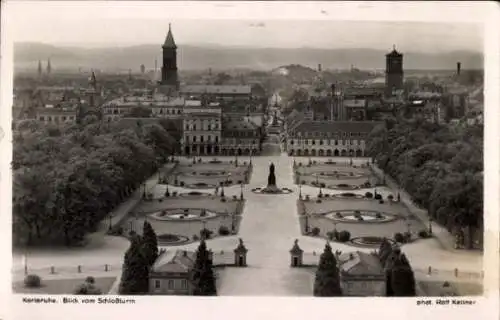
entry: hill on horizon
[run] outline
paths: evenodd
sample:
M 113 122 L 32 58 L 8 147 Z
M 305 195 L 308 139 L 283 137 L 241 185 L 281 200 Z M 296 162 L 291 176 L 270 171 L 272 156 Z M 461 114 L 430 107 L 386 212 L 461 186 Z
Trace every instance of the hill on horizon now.
M 232 68 L 241 69 L 271 70 L 279 66 L 291 64 L 298 64 L 316 69 L 319 63 L 325 69 L 348 69 L 352 65 L 359 69 L 385 69 L 385 57 L 386 51 L 375 49 L 354 49 L 350 48 L 340 49 L 302 48 L 262 48 L 219 46 L 187 45 L 179 45 L 178 52 L 178 59 L 179 69 L 190 70 L 201 70 L 211 68 L 215 70 Z M 161 65 L 161 45 L 146 44 L 123 47 L 86 48 L 71 46 L 60 46 L 38 43 L 14 43 L 14 67 L 22 69 L 36 69 L 39 60 L 46 61 L 49 57 L 54 68 L 66 69 L 91 68 L 106 70 L 122 70 L 131 69 L 135 71 L 139 70 L 141 64 L 145 65 L 147 69 L 153 69 L 157 58 L 158 69 Z M 456 62 L 461 61 L 463 69 L 483 69 L 483 56 L 481 52 L 465 51 L 451 51 L 439 53 L 404 52 L 404 69 L 429 70 L 451 70 L 456 68 Z

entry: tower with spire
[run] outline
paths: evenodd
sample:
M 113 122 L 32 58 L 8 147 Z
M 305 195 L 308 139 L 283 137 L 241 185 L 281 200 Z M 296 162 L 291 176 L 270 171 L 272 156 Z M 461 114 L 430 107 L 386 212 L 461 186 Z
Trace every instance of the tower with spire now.
M 47 75 L 50 75 L 52 70 L 50 58 L 47 60 L 47 69 L 46 69 L 47 71 Z
M 393 49 L 390 53 L 386 54 L 386 69 L 385 82 L 386 96 L 391 96 L 395 90 L 403 89 L 403 54 L 399 53 L 396 49 L 395 45 L 393 45 Z
M 163 53 L 163 62 L 161 70 L 161 85 L 169 86 L 173 86 L 177 89 L 179 86 L 178 78 L 177 61 L 177 47 L 174 40 L 170 23 L 169 25 L 169 29 L 164 43 L 162 47 Z
M 98 91 L 97 90 L 97 82 L 95 74 L 95 73 L 92 69 L 91 75 L 88 80 L 89 88 L 87 91 L 88 99 L 90 108 L 95 108 L 96 106 L 96 96 Z
M 43 72 L 42 69 L 42 64 L 40 60 L 38 62 L 38 76 L 41 77 Z

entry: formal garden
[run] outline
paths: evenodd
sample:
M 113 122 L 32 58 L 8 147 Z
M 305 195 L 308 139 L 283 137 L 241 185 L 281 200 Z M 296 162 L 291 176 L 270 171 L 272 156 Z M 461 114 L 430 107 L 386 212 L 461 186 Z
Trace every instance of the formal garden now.
M 354 246 L 367 247 L 378 247 L 384 239 L 390 239 L 395 242 L 401 243 L 408 243 L 418 239 L 431 237 L 428 226 L 424 226 L 419 219 L 410 214 L 406 207 L 391 194 L 373 193 L 368 190 L 365 194 L 359 193 L 345 192 L 336 194 L 322 193 L 314 198 L 306 195 L 298 200 L 298 207 L 299 217 L 303 234 L 346 243 Z
M 350 160 L 335 161 L 331 159 L 326 161 L 309 159 L 304 162 L 294 160 L 294 167 L 295 183 L 301 185 L 306 185 L 328 189 L 346 191 L 364 189 L 382 185 L 382 182 L 374 176 L 370 170 L 368 163 L 354 163 Z
M 190 163 L 179 164 L 174 171 L 168 176 L 160 178 L 160 183 L 183 187 L 193 189 L 218 189 L 224 186 L 229 186 L 237 184 L 247 184 L 251 176 L 252 166 L 249 161 L 241 161 L 236 158 L 229 160 L 220 160 L 216 158 L 204 161 L 200 158 L 193 158 Z
M 121 235 L 140 234 L 143 225 L 146 220 L 150 223 L 158 237 L 158 244 L 165 246 L 183 245 L 203 238 L 210 238 L 237 234 L 244 203 L 242 195 L 227 196 L 205 192 L 197 190 L 180 192 L 176 191 L 171 191 L 167 185 L 157 185 L 154 189 L 151 196 L 143 200 L 133 211 L 130 215 L 119 227 L 115 227 L 115 232 Z

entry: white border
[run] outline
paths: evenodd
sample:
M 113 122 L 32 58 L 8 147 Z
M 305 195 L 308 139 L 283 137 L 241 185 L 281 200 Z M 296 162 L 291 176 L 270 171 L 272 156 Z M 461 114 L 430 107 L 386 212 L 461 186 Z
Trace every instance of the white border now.
M 335 317 L 349 318 L 364 315 L 371 318 L 397 319 L 452 318 L 498 319 L 498 266 L 499 204 L 498 200 L 499 154 L 498 111 L 500 98 L 499 65 L 499 20 L 498 6 L 492 2 L 376 2 L 287 2 L 151 2 L 147 3 L 129 2 L 10 2 L 2 2 L 1 73 L 1 98 L 0 119 L 5 135 L 0 143 L 2 192 L 0 192 L 0 202 L 3 206 L 0 212 L 0 247 L 4 256 L 11 256 L 10 236 L 11 178 L 9 172 L 11 157 L 10 111 L 12 103 L 12 41 L 9 37 L 9 20 L 28 18 L 30 14 L 43 15 L 44 10 L 53 10 L 57 7 L 63 10 L 77 6 L 81 16 L 123 19 L 129 18 L 176 19 L 235 19 L 326 20 L 456 22 L 485 22 L 485 122 L 485 222 L 486 226 L 485 247 L 485 284 L 488 297 L 477 299 L 476 305 L 469 307 L 417 307 L 413 299 L 398 299 L 397 302 L 387 298 L 343 299 L 276 298 L 251 298 L 221 297 L 214 299 L 201 299 L 176 297 L 168 298 L 148 297 L 138 298 L 136 305 L 107 306 L 99 305 L 88 306 L 80 305 L 22 305 L 20 296 L 10 296 L 9 263 L 1 263 L 0 319 L 52 319 L 56 317 L 76 319 L 124 319 L 135 317 L 139 318 L 220 319 L 236 317 L 240 319 L 264 319 L 274 317 L 293 319 Z M 329 16 L 322 15 L 321 10 L 329 11 Z M 134 7 L 132 14 L 126 8 Z

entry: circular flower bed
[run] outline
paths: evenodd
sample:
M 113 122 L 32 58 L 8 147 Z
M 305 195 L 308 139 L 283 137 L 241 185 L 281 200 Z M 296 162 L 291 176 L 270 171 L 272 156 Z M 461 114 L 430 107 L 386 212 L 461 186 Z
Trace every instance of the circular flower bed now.
M 200 182 L 196 183 L 183 186 L 190 189 L 212 189 L 218 186 L 215 184 L 210 184 L 202 182 Z
M 255 188 L 251 189 L 252 192 L 258 194 L 288 194 L 293 192 L 294 191 L 289 188 L 285 188 L 287 187 L 282 188 L 276 187 L 267 187 L 263 188 L 257 187 L 259 188 Z
M 189 238 L 185 236 L 172 234 L 162 234 L 157 236 L 158 244 L 158 245 L 163 246 L 168 246 L 181 245 L 185 244 L 189 242 Z
M 328 171 L 324 172 L 316 172 L 311 174 L 311 176 L 321 178 L 340 179 L 338 178 L 347 179 L 354 179 L 364 177 L 366 176 L 366 174 L 358 172 L 348 171 Z
M 359 199 L 363 199 L 365 197 L 362 195 L 354 193 L 350 193 L 346 192 L 346 193 L 335 194 L 333 195 L 334 197 L 343 198 Z
M 330 185 L 329 184 L 328 189 L 339 190 L 356 190 L 361 188 L 358 186 L 347 184 L 338 184 L 336 185 Z
M 393 221 L 397 219 L 397 216 L 390 214 L 376 211 L 356 210 L 342 210 L 338 211 L 332 211 L 325 214 L 324 215 L 325 218 L 338 222 L 349 223 L 384 223 Z
M 383 237 L 369 236 L 363 236 L 365 237 L 360 237 L 352 238 L 349 242 L 350 244 L 361 247 L 374 248 L 374 247 L 378 248 L 384 240 L 384 238 Z
M 217 213 L 205 209 L 183 208 L 178 208 L 174 209 L 166 209 L 161 211 L 155 212 L 149 215 L 151 218 L 162 221 L 191 221 L 196 220 L 209 219 L 217 217 Z
M 179 196 L 184 197 L 189 197 L 200 196 L 198 197 L 204 196 L 202 197 L 210 196 L 210 194 L 205 192 L 193 191 L 189 192 L 180 193 Z

